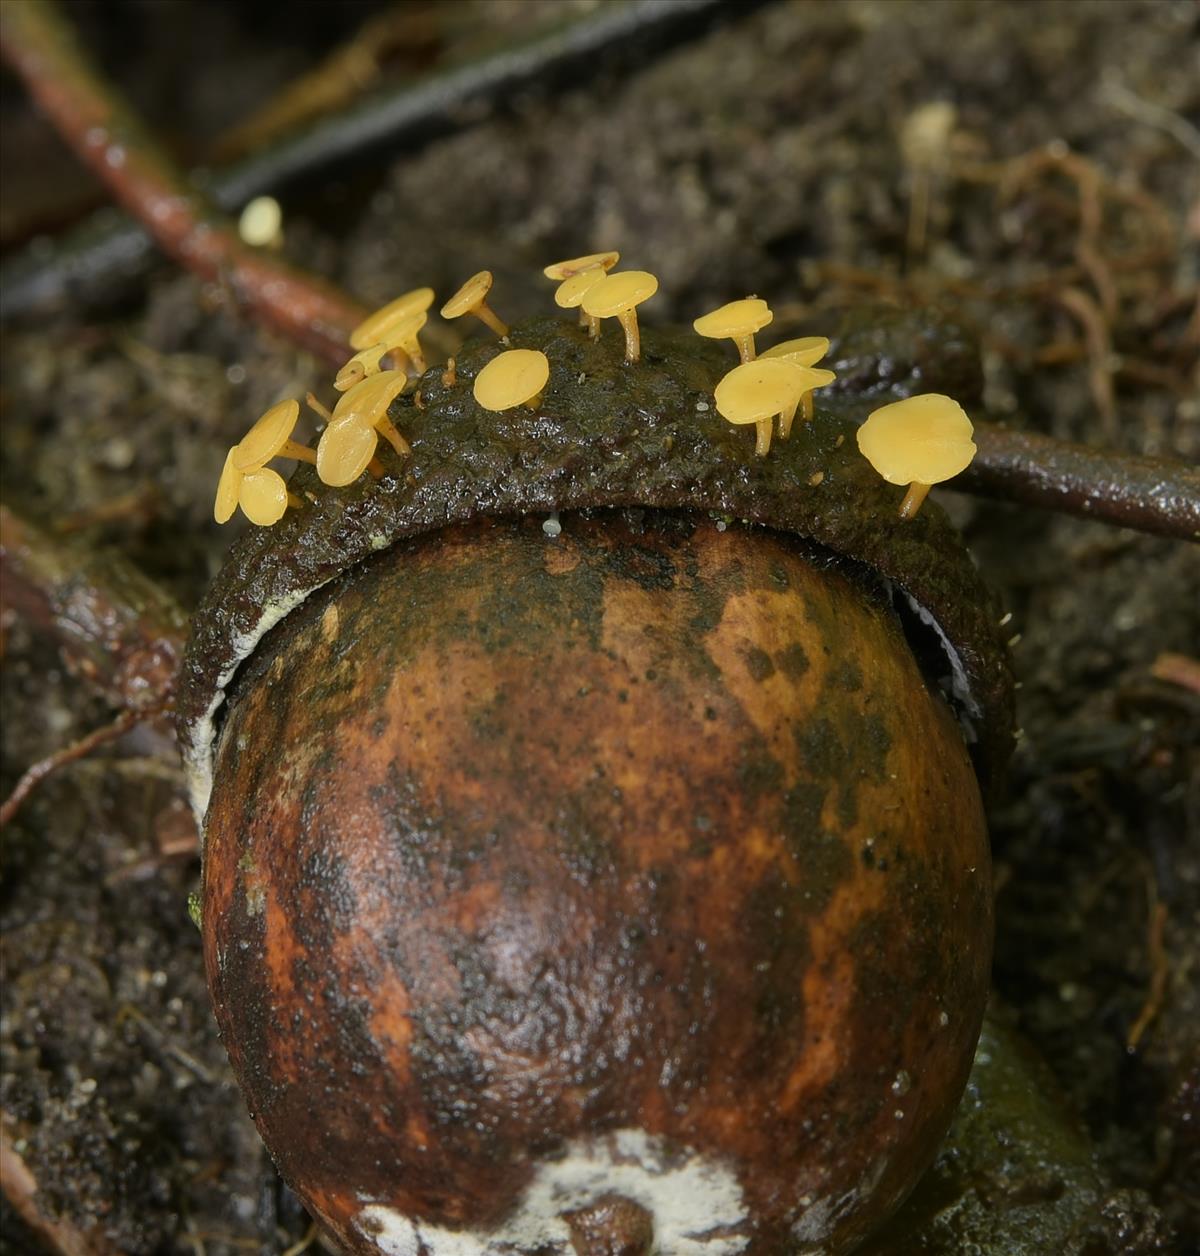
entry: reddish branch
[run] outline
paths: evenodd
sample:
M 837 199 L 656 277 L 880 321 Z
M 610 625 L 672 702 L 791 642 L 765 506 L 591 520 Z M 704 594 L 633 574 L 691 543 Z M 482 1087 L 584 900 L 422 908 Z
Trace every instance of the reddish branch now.
M 58 642 L 70 665 L 115 705 L 142 713 L 161 706 L 173 692 L 186 631 L 186 616 L 172 599 L 128 561 L 111 552 L 95 550 L 79 541 L 53 538 L 5 506 L 0 506 L 0 587 L 3 603 Z
M 1176 539 L 1200 541 L 1200 471 L 1181 462 L 1090 448 L 1036 433 L 1015 431 L 996 424 L 976 423 L 975 436 L 978 452 L 971 466 L 952 486 L 972 493 L 1035 506 Z
M 233 224 L 193 189 L 117 92 L 100 75 L 77 44 L 74 35 L 47 0 L 24 0 L 0 5 L 0 50 L 62 135 L 170 256 L 203 278 L 227 286 L 239 302 L 276 329 L 332 363 L 339 364 L 349 355 L 346 336 L 369 311 L 326 282 L 242 242 Z

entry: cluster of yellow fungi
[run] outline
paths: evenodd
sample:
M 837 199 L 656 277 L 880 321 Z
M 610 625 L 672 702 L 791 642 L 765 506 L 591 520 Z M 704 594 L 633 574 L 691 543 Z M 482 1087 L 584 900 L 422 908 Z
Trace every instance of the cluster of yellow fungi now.
M 813 392 L 835 381 L 835 372 L 814 366 L 830 349 L 827 337 L 810 337 L 786 341 L 757 356 L 754 335 L 773 321 L 773 313 L 765 301 L 754 296 L 726 304 L 694 321 L 696 333 L 712 339 L 733 339 L 741 360 L 718 384 L 714 394 L 718 412 L 731 423 L 756 425 L 756 455 L 765 456 L 769 451 L 776 416 L 779 420 L 779 438 L 788 439 L 797 409 L 802 407 L 805 420 L 810 422 L 814 415 Z
M 218 523 L 228 522 L 238 507 L 253 523 L 266 526 L 279 521 L 289 505 L 298 506 L 300 499 L 288 490 L 283 478 L 265 464 L 277 457 L 316 462 L 316 454 L 312 449 L 290 440 L 299 415 L 299 404 L 293 400 L 284 400 L 264 413 L 240 442 L 229 450 L 218 484 L 214 506 L 214 517 Z
M 326 424 L 315 450 L 291 439 L 299 414 L 299 402 L 287 399 L 270 408 L 228 453 L 217 490 L 213 517 L 224 524 L 238 508 L 255 524 L 270 525 L 302 502 L 267 463 L 275 457 L 314 462 L 318 479 L 332 487 L 348 486 L 367 472 L 378 480 L 385 472 L 376 450 L 382 436 L 401 459 L 411 456 L 411 447 L 389 417 L 390 404 L 428 367 L 418 338 L 436 296 L 428 286 L 404 294 L 365 319 L 348 337 L 354 353 L 338 371 L 332 385 L 341 395 L 331 412 L 310 393 L 306 401 Z M 740 360 L 718 383 L 713 393 L 718 413 L 733 425 L 755 425 L 757 456 L 768 455 L 777 418 L 779 439 L 788 439 L 798 410 L 809 423 L 814 417 L 813 393 L 835 381 L 835 372 L 816 366 L 830 350 L 830 340 L 820 336 L 790 339 L 757 354 L 755 336 L 774 321 L 767 302 L 751 296 L 729 303 L 695 320 L 694 329 L 702 337 L 733 340 Z M 898 514 L 911 520 L 931 487 L 962 472 L 975 454 L 971 421 L 952 398 L 930 393 L 892 403 L 874 411 L 858 431 L 858 448 L 884 480 L 908 488 Z M 599 339 L 603 318 L 617 318 L 625 335 L 625 363 L 638 363 L 641 353 L 637 307 L 658 292 L 658 279 L 647 271 L 615 271 L 621 255 L 612 249 L 559 262 L 545 268 L 543 274 L 558 284 L 554 300 L 563 309 L 577 309 L 591 339 Z M 483 408 L 498 413 L 521 405 L 539 411 L 549 381 L 550 361 L 540 350 L 505 348 L 473 378 L 473 399 Z M 439 311 L 446 320 L 472 314 L 508 345 L 508 326 L 487 303 L 494 276 L 486 270 L 473 275 Z M 440 376 L 445 388 L 458 384 L 453 357 Z M 821 472 L 808 480 L 815 486 L 825 479 Z

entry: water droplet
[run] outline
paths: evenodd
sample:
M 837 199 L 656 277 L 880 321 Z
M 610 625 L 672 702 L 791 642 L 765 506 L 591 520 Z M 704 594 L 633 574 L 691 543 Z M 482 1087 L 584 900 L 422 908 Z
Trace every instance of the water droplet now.
M 911 1088 L 912 1080 L 910 1074 L 904 1070 L 900 1070 L 897 1074 L 891 1086 L 892 1092 L 898 1096 L 902 1096 L 908 1093 Z

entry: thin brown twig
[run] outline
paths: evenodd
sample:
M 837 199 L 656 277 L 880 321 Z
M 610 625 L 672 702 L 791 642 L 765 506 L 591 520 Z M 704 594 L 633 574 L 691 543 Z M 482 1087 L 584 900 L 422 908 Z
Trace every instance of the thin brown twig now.
M 1149 987 L 1140 1012 L 1128 1032 L 1126 1040 L 1126 1049 L 1131 1054 L 1137 1050 L 1142 1038 L 1161 1010 L 1166 990 L 1170 967 L 1165 945 L 1165 927 L 1168 915 L 1166 906 L 1159 898 L 1156 884 L 1152 875 L 1148 875 L 1147 888 L 1149 903 L 1147 934 L 1147 949 L 1151 969 Z
M 299 1240 L 288 1247 L 282 1252 L 280 1256 L 300 1256 L 311 1247 L 318 1237 L 318 1228 L 316 1222 L 312 1222 L 303 1236 Z
M 1109 326 L 1102 310 L 1090 296 L 1078 288 L 1066 287 L 1055 294 L 1055 300 L 1072 314 L 1080 324 L 1088 344 L 1089 370 L 1089 386 L 1103 422 L 1105 433 L 1111 440 L 1117 433 L 1115 394 L 1113 385 L 1112 356 Z
M 95 69 L 48 0 L 26 0 L 0 6 L 0 50 L 62 135 L 172 257 L 205 280 L 227 286 L 241 306 L 331 363 L 339 364 L 349 355 L 348 334 L 369 312 L 332 285 L 240 240 L 235 226 L 194 190 L 117 92 Z
M 1181 654 L 1170 652 L 1162 652 L 1155 659 L 1150 669 L 1151 677 L 1180 687 L 1200 696 L 1200 661 Z
M 141 708 L 124 710 L 109 724 L 93 731 L 78 740 L 31 765 L 24 773 L 8 797 L 0 807 L 0 829 L 6 827 L 35 788 L 50 775 L 70 763 L 86 757 L 99 747 L 117 739 L 137 725 L 162 713 L 170 703 L 162 702 Z

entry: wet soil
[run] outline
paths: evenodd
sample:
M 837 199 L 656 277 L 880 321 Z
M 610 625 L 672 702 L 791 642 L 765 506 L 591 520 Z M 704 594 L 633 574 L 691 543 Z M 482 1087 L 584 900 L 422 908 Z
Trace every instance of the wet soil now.
M 426 149 L 312 185 L 284 200 L 286 252 L 373 304 L 424 282 L 446 293 L 481 266 L 496 272 L 496 306 L 510 320 L 550 309 L 542 264 L 612 244 L 662 279 L 649 319 L 680 322 L 750 290 L 773 303 L 779 336 L 819 330 L 834 309 L 864 301 L 940 305 L 981 334 L 989 414 L 1059 436 L 1196 460 L 1200 455 L 1196 333 L 1200 18 L 1188 2 L 851 3 L 771 4 L 636 70 L 548 96 L 531 93 Z M 1200 900 L 1200 697 L 1162 659 L 1200 652 L 1200 567 L 1195 548 L 945 493 L 985 575 L 1010 610 L 1022 732 L 1008 793 L 989 816 L 996 861 L 996 990 L 1080 1118 L 1111 1198 L 1086 1251 L 1194 1251 L 1200 1220 L 1188 1183 L 1200 1177 L 1200 978 L 1195 953 Z M 4 928 L 0 1090 L 6 1132 L 41 1187 L 44 1208 L 92 1236 L 97 1252 L 282 1252 L 309 1224 L 262 1152 L 217 1040 L 203 984 L 199 937 L 185 910 L 200 871 L 187 847 L 178 768 L 162 740 L 142 730 L 48 780 L 1 837 L 0 924 Z M 5 328 L 2 351 L 3 491 L 10 504 L 123 552 L 192 607 L 238 529 L 211 523 L 211 496 L 226 448 L 278 396 L 330 391 L 324 367 L 230 311 L 229 297 L 162 264 L 120 303 L 46 313 Z M 277 12 L 147 2 L 71 6 L 87 41 L 183 154 L 194 157 L 376 13 L 374 6 L 284 6 Z M 3 792 L 27 765 L 110 718 L 44 637 L 9 616 L 3 621 Z M 22 248 L 31 226 L 52 227 L 95 194 L 71 173 L 53 197 L 28 171 L 74 169 L 8 79 L 4 84 L 5 240 Z M 546 18 L 538 0 L 407 6 L 435 31 L 432 45 L 387 72 L 416 73 L 472 38 L 516 39 Z M 0 1251 L 50 1250 L 3 1204 Z

